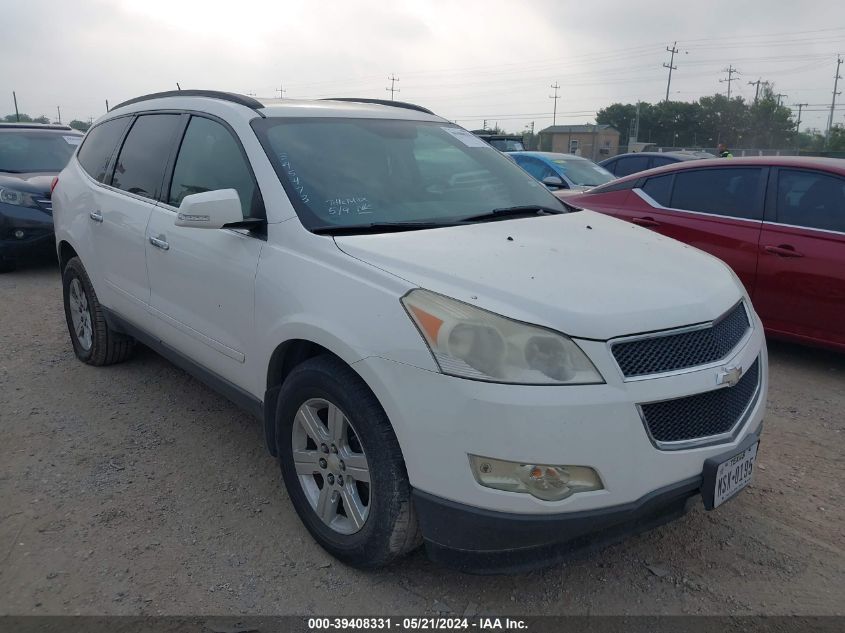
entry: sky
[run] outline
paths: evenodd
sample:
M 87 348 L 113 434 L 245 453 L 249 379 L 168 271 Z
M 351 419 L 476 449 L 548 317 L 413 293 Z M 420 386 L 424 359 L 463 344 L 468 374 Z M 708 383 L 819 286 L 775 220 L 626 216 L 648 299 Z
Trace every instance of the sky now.
M 614 102 L 658 101 L 665 98 L 670 47 L 678 43 L 669 99 L 687 101 L 727 90 L 725 67 L 732 66 L 738 70 L 730 92 L 753 100 L 756 79 L 773 81 L 786 106 L 806 102 L 801 128 L 826 128 L 838 53 L 845 55 L 845 3 L 840 0 L 752 0 L 661 1 L 483 0 L 252 0 L 245 2 L 206 0 L 0 0 L 4 26 L 0 46 L 0 115 L 15 112 L 11 91 L 16 91 L 20 112 L 56 119 L 59 105 L 63 121 L 96 119 L 104 113 L 106 100 L 112 105 L 142 94 L 181 87 L 225 90 L 268 97 L 315 98 L 338 96 L 390 98 L 388 76 L 397 77 L 395 98 L 423 105 L 469 129 L 497 125 L 517 133 L 534 123 L 537 131 L 553 123 L 553 84 L 558 84 L 557 124 L 594 122 L 597 110 Z M 845 124 L 845 98 L 833 121 Z

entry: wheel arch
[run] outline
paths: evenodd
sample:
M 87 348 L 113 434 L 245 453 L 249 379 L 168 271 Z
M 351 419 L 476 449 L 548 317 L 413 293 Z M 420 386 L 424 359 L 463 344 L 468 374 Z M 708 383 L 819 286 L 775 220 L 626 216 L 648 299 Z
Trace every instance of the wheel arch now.
M 265 438 L 268 450 L 272 455 L 277 456 L 275 433 L 275 421 L 278 397 L 282 384 L 293 369 L 307 360 L 314 357 L 324 355 L 333 356 L 352 368 L 352 363 L 339 354 L 321 344 L 306 338 L 294 338 L 285 341 L 276 346 L 269 358 L 264 399 L 264 426 Z
M 60 271 L 64 271 L 67 264 L 73 257 L 78 257 L 78 254 L 71 244 L 65 240 L 61 240 L 58 245 L 57 250 L 58 257 L 59 259 Z

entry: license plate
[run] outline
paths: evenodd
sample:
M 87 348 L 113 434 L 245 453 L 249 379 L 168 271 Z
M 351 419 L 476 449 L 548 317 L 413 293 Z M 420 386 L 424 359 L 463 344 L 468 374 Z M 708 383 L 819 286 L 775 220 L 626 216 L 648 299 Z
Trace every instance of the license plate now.
M 719 464 L 716 470 L 713 497 L 713 508 L 717 507 L 729 499 L 751 482 L 759 441 Z

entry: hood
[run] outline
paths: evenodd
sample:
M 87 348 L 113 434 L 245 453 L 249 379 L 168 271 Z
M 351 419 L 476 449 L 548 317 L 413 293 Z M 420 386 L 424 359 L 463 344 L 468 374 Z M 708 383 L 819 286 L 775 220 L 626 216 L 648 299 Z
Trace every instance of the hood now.
M 336 243 L 343 252 L 422 287 L 515 319 L 543 325 L 575 337 L 604 340 L 619 336 L 688 325 L 717 319 L 744 295 L 732 273 L 721 261 L 694 248 L 623 221 L 588 211 L 567 214 L 516 219 L 437 229 L 368 235 L 336 236 Z
M 49 196 L 52 181 L 56 174 L 51 172 L 25 173 L 20 174 L 14 173 L 0 172 L 0 187 L 7 187 L 18 191 Z

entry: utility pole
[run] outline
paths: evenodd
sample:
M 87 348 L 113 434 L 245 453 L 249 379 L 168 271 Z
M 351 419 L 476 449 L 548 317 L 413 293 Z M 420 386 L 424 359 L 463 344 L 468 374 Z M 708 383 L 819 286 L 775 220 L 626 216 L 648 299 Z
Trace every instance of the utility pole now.
M 58 124 L 62 125 L 60 106 L 57 105 L 57 116 Z
M 665 101 L 669 102 L 669 95 L 672 73 L 672 71 L 678 69 L 674 64 L 674 55 L 680 51 L 676 48 L 677 42 L 676 40 L 671 47 L 672 48 L 666 47 L 666 51 L 671 52 L 670 60 L 669 64 L 663 63 L 662 66 L 669 69 L 669 73 L 667 82 L 666 95 Z
M 837 92 L 838 84 L 838 80 L 842 78 L 839 73 L 840 66 L 842 65 L 843 61 L 842 57 L 838 55 L 837 58 L 837 67 L 835 75 L 834 86 L 830 111 L 826 135 L 826 144 L 829 139 L 831 129 L 833 124 L 834 112 L 836 101 L 836 97 L 842 92 Z
M 176 82 L 177 90 L 181 91 L 181 88 L 179 82 Z
M 558 91 L 561 88 L 557 81 L 556 83 L 549 86 L 554 90 L 554 94 L 549 96 L 549 98 L 554 99 L 553 120 L 553 125 L 556 125 L 556 110 L 557 102 L 559 98 Z
M 17 101 L 16 98 L 16 94 L 14 90 L 13 93 L 13 97 L 15 110 L 16 122 L 20 123 L 20 118 L 19 114 Z
M 749 80 L 748 85 L 754 85 L 756 86 L 755 90 L 755 94 L 754 103 L 757 104 L 759 96 L 759 92 L 760 86 L 763 82 L 759 77 L 757 81 L 750 81 Z
M 107 113 L 109 112 L 109 104 L 108 99 L 105 99 L 106 114 Z
M 734 81 L 733 76 L 734 74 L 739 75 L 739 71 L 730 65 L 727 69 L 722 70 L 728 75 L 726 79 L 719 79 L 720 83 L 728 83 L 727 96 L 729 101 L 731 97 L 731 82 Z
M 385 89 L 391 93 L 391 98 L 390 96 L 391 101 L 394 100 L 394 92 L 400 92 L 400 89 L 394 87 L 396 82 L 400 80 L 392 74 L 388 79 L 391 83 L 390 87 Z
M 280 84 L 280 87 L 275 91 L 279 93 L 279 98 L 282 99 L 284 98 L 284 93 L 287 91 L 283 88 L 283 84 Z
M 778 93 L 774 95 L 777 99 L 777 104 L 779 108 L 781 105 L 781 101 L 783 97 L 787 97 L 789 95 L 782 93 Z
M 796 123 L 796 131 L 797 145 L 800 150 L 800 129 L 802 112 L 803 108 L 808 106 L 808 103 L 798 103 L 793 106 L 798 108 L 798 115 Z

